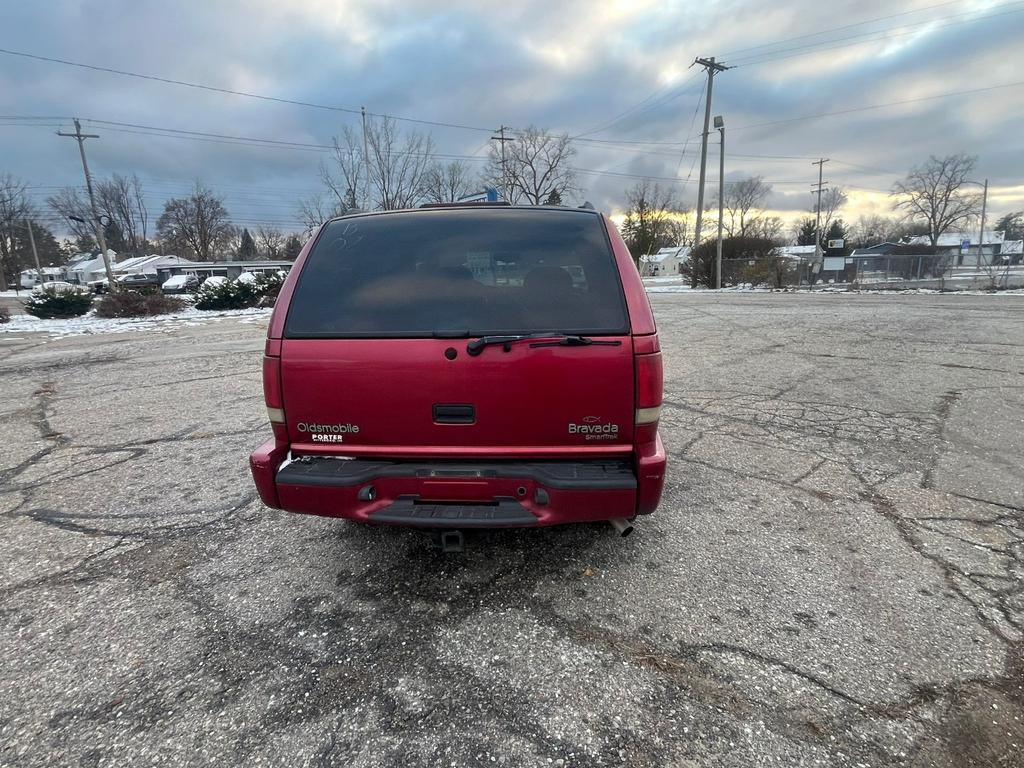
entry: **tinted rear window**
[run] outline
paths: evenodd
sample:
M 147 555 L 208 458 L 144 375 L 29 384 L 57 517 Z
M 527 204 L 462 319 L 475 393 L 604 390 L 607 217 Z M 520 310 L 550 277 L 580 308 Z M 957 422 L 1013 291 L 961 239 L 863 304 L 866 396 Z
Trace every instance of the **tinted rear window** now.
M 325 337 L 423 336 L 459 332 L 473 335 L 551 331 L 597 335 L 629 332 L 621 284 L 601 218 L 589 212 L 509 209 L 427 210 L 359 217 L 330 222 L 318 239 L 302 271 L 291 302 L 285 332 L 288 337 Z

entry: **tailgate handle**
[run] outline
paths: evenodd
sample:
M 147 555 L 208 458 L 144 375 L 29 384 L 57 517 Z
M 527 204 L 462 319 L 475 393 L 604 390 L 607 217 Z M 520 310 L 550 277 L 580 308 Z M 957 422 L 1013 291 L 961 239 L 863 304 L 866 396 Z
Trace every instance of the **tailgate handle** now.
M 475 406 L 470 404 L 433 404 L 433 422 L 440 424 L 475 424 Z

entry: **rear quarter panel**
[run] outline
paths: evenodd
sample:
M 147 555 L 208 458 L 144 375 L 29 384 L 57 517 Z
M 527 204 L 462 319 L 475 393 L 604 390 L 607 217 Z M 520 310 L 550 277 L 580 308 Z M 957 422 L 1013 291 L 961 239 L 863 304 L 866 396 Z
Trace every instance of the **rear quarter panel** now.
M 605 223 L 623 286 L 633 335 L 642 336 L 656 333 L 656 326 L 654 317 L 644 285 L 629 250 L 615 225 L 609 218 L 605 217 Z

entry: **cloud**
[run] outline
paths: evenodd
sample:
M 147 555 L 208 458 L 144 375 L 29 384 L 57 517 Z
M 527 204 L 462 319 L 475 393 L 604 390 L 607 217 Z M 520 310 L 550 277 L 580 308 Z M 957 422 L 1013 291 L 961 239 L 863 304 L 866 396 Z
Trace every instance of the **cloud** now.
M 891 182 L 930 155 L 964 151 L 979 155 L 978 175 L 990 178 L 996 210 L 1024 208 L 1023 87 L 1010 88 L 817 118 L 805 116 L 1019 81 L 1017 30 L 1023 15 L 971 0 L 926 11 L 932 0 L 894 7 L 880 0 L 821 3 L 801 0 L 766 7 L 748 0 L 703 4 L 626 0 L 597 4 L 580 0 L 490 4 L 472 2 L 310 0 L 287 4 L 269 0 L 181 5 L 123 0 L 59 0 L 46 4 L 24 3 L 8 9 L 0 47 L 292 99 L 479 127 L 475 130 L 407 125 L 408 129 L 431 131 L 441 153 L 482 156 L 491 127 L 537 125 L 603 140 L 669 142 L 676 144 L 577 144 L 584 197 L 606 210 L 618 210 L 634 174 L 676 178 L 682 198 L 695 200 L 703 77 L 688 65 L 699 54 L 741 64 L 716 79 L 714 111 L 727 121 L 727 179 L 759 174 L 775 184 L 770 206 L 785 216 L 797 216 L 808 207 L 816 155 L 836 158 L 827 168 L 830 182 L 851 188 L 850 213 L 885 210 Z M 0 55 L 0 114 L 70 116 L 322 144 L 359 117 L 341 112 L 284 105 Z M 88 144 L 96 175 L 136 172 L 144 179 L 151 208 L 158 211 L 165 197 L 184 193 L 197 177 L 221 193 L 239 221 L 294 227 L 296 198 L 317 189 L 320 153 L 146 135 L 91 123 L 102 138 Z M 0 126 L 0 167 L 32 182 L 38 202 L 59 185 L 82 183 L 74 142 L 52 135 L 59 120 L 26 127 Z M 707 176 L 717 182 L 717 152 L 713 147 Z

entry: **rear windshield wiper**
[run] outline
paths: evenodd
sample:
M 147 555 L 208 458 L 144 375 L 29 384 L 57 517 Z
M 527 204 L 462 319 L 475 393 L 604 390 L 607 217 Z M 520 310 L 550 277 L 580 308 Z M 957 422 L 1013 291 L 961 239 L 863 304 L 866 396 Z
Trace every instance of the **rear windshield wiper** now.
M 470 356 L 478 356 L 487 346 L 496 345 L 503 345 L 504 351 L 509 352 L 513 343 L 520 341 L 532 339 L 545 339 L 545 341 L 538 341 L 530 344 L 531 348 L 540 347 L 563 346 L 579 346 L 598 345 L 617 346 L 621 345 L 622 341 L 599 341 L 582 336 L 553 333 L 534 333 L 530 334 L 504 335 L 483 336 L 468 343 L 466 350 Z
M 537 342 L 529 344 L 531 348 L 560 346 L 589 346 L 593 345 L 604 346 L 621 346 L 622 342 L 618 340 L 597 340 L 587 337 L 576 335 L 567 335 L 554 340 Z

